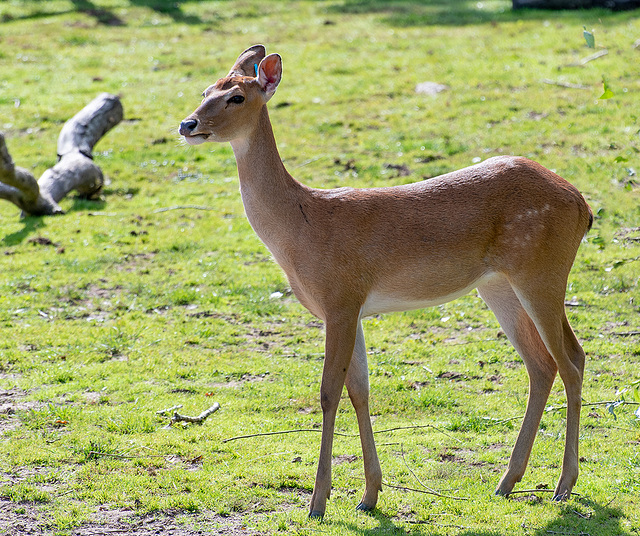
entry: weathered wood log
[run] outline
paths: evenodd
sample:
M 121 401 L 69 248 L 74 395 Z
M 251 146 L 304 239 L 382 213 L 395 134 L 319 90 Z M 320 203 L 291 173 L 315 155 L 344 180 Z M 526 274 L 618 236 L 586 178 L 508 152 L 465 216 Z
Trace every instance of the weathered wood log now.
M 640 0 L 512 0 L 513 9 L 529 8 L 534 9 L 563 10 L 582 9 L 587 9 L 599 7 L 617 11 L 635 9 L 640 7 Z
M 38 181 L 28 170 L 14 165 L 6 145 L 4 135 L 0 132 L 0 199 L 8 200 L 30 215 L 50 215 L 64 213 L 57 203 L 75 189 L 81 196 L 88 197 L 97 194 L 103 186 L 104 179 L 101 169 L 93 162 L 92 155 L 93 148 L 100 138 L 123 119 L 123 109 L 119 97 L 103 93 L 91 102 L 64 125 L 59 135 L 57 149 L 58 161 L 53 167 L 46 170 Z

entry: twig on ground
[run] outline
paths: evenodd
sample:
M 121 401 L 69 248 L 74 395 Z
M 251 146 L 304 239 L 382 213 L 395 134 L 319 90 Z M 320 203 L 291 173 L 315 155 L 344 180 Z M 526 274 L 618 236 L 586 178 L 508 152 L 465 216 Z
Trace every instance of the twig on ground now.
M 166 458 L 166 456 L 164 455 L 140 454 L 142 455 L 126 455 L 122 454 L 110 453 L 99 451 L 93 451 L 93 450 L 86 453 L 98 457 L 109 457 L 121 459 L 130 459 L 153 458 Z
M 243 435 L 233 437 L 225 439 L 222 442 L 224 443 L 242 439 L 267 436 L 297 433 L 305 433 L 309 432 L 320 433 L 322 428 L 312 429 L 297 429 L 268 432 Z M 413 425 L 411 426 L 402 426 L 381 430 L 376 430 L 372 432 L 376 434 L 386 433 L 398 430 L 424 428 L 433 428 L 448 437 L 459 442 L 461 441 L 447 434 L 438 428 L 432 425 Z M 334 432 L 335 435 L 345 437 L 358 437 L 358 434 L 350 434 L 338 432 Z
M 319 427 L 318 429 L 298 429 L 278 431 L 261 433 L 250 434 L 237 436 L 229 438 L 222 440 L 223 443 L 229 442 L 237 440 L 258 437 L 268 436 L 289 434 L 294 433 L 300 433 L 313 432 L 318 433 L 322 431 Z M 337 432 L 334 432 L 334 435 L 346 437 L 357 437 L 356 435 Z
M 425 494 L 434 495 L 443 498 L 454 499 L 452 500 L 468 501 L 468 498 L 451 496 L 441 494 L 432 490 L 424 489 L 417 489 L 404 486 L 400 486 L 391 484 L 387 482 L 383 482 L 383 485 L 393 489 L 397 489 L 402 491 L 415 492 Z
M 444 498 L 448 498 L 458 500 L 463 500 L 465 501 L 470 499 L 466 498 L 449 496 L 442 494 L 430 488 L 423 483 L 408 464 L 405 458 L 403 446 L 401 446 L 401 456 L 405 465 L 407 469 L 419 484 L 430 494 L 440 497 Z
M 627 401 L 623 400 L 619 400 L 617 401 L 603 401 L 591 403 L 583 403 L 580 407 L 588 407 L 614 405 L 618 406 L 627 405 L 640 405 L 640 402 Z M 561 406 L 551 406 L 545 409 L 545 412 L 551 412 L 560 410 L 567 409 L 566 404 Z
M 613 332 L 609 334 L 618 337 L 627 337 L 638 336 L 640 335 L 640 331 L 631 331 L 627 332 Z
M 196 423 L 201 424 L 203 421 L 220 408 L 220 404 L 216 401 L 211 407 L 204 411 L 199 415 L 195 417 L 187 416 L 174 412 L 170 422 L 165 428 L 167 428 L 177 422 L 183 422 Z
M 181 404 L 179 404 L 156 412 L 157 415 L 163 415 L 170 412 L 174 411 L 183 407 L 183 405 Z
M 374 434 L 387 433 L 392 431 L 410 429 L 432 428 L 437 431 L 450 438 L 462 444 L 462 441 L 448 434 L 439 428 L 435 426 L 431 425 L 411 425 L 409 426 L 402 426 L 381 430 L 377 430 L 373 432 Z
M 583 66 L 592 61 L 604 56 L 608 54 L 608 50 L 604 49 L 599 51 L 576 62 L 567 65 L 568 67 L 572 67 Z
M 464 526 L 452 524 L 446 524 L 438 523 L 433 521 L 413 520 L 405 520 L 405 522 L 409 524 L 420 525 L 430 525 L 441 528 L 452 528 L 460 530 L 473 530 L 473 527 Z
M 523 494 L 549 493 L 556 493 L 553 489 L 542 488 L 538 489 L 519 490 L 511 491 L 506 497 L 511 497 L 512 495 Z M 574 491 L 572 491 L 570 496 L 574 496 L 578 498 L 582 498 L 582 495 Z
M 553 493 L 554 491 L 553 489 L 543 488 L 539 488 L 535 489 L 517 490 L 509 492 L 508 496 L 520 494 L 525 494 L 546 493 Z
M 576 84 L 548 79 L 544 79 L 543 81 L 545 84 L 554 85 L 566 88 L 573 89 L 585 89 L 583 90 L 591 89 L 591 87 L 580 84 Z
M 166 207 L 158 209 L 153 211 L 154 214 L 159 213 L 175 210 L 185 209 L 204 210 L 215 210 L 215 208 L 211 207 L 196 205 L 178 205 L 176 206 Z
M 640 405 L 640 402 L 636 402 L 619 400 L 620 401 L 603 401 L 591 403 L 583 403 L 581 407 L 609 406 L 610 405 L 620 406 L 625 405 Z M 548 413 L 567 409 L 567 405 L 562 405 L 560 406 L 550 406 L 545 409 L 545 413 Z M 500 424 L 515 420 L 521 420 L 525 417 L 523 415 L 504 419 L 495 422 L 498 424 Z

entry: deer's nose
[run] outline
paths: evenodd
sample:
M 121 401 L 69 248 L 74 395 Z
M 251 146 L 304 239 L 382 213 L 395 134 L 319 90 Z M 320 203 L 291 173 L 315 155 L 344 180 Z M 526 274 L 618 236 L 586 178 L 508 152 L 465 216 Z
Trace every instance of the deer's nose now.
M 197 120 L 193 119 L 187 119 L 183 121 L 182 121 L 180 125 L 179 132 L 182 135 L 188 135 L 192 133 L 192 132 L 196 127 L 198 123 Z

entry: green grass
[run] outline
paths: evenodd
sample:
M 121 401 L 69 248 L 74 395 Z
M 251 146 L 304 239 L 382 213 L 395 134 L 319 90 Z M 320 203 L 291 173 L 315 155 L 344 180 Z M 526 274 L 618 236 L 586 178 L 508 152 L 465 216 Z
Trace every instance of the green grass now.
M 0 390 L 9 391 L 14 414 L 0 414 L 0 495 L 20 509 L 35 507 L 53 533 L 67 534 L 102 508 L 129 509 L 134 513 L 181 511 L 201 520 L 207 512 L 236 517 L 261 534 L 378 534 L 487 535 L 572 534 L 630 535 L 639 533 L 640 421 L 633 415 L 638 405 L 585 406 L 581 434 L 581 475 L 571 502 L 554 505 L 546 495 L 501 499 L 491 496 L 516 437 L 527 394 L 527 373 L 490 312 L 475 294 L 436 308 L 367 319 L 374 430 L 398 429 L 376 434 L 386 483 L 418 489 L 420 482 L 445 494 L 470 498 L 462 501 L 386 487 L 373 516 L 354 512 L 364 486 L 359 443 L 355 418 L 347 398 L 342 401 L 335 443 L 334 489 L 323 524 L 306 519 L 320 435 L 310 432 L 222 442 L 238 435 L 293 429 L 317 429 L 321 420 L 318 396 L 323 344 L 323 328 L 288 294 L 286 281 L 243 217 L 232 150 L 227 146 L 186 147 L 178 141 L 177 124 L 198 104 L 201 91 L 228 71 L 238 53 L 258 41 L 284 57 L 284 79 L 269 108 L 284 162 L 296 177 L 314 187 L 393 185 L 428 178 L 501 153 L 531 156 L 577 185 L 598 216 L 578 254 L 567 293 L 570 320 L 589 357 L 583 397 L 587 404 L 619 400 L 637 403 L 640 377 L 640 244 L 638 80 L 638 13 L 510 11 L 510 2 L 339 0 L 253 2 L 95 0 L 91 2 L 13 0 L 0 3 L 0 124 L 15 162 L 39 174 L 55 163 L 57 135 L 63 123 L 103 90 L 121 94 L 126 119 L 96 146 L 95 159 L 110 180 L 100 201 L 66 198 L 64 217 L 20 219 L 18 210 L 6 202 L 0 205 Z M 561 409 L 546 412 L 521 489 L 556 485 L 562 457 L 564 418 Z M 155 412 L 181 403 L 185 414 L 199 414 L 216 400 L 222 407 L 201 426 L 164 428 L 168 420 Z M 581 34 L 585 25 L 609 54 L 579 67 L 570 65 L 591 54 Z M 433 98 L 413 92 L 425 80 L 446 84 L 450 89 Z M 548 404 L 556 408 L 565 403 L 562 385 L 557 381 Z M 604 75 L 614 97 L 602 101 Z M 54 246 L 30 241 L 49 237 Z

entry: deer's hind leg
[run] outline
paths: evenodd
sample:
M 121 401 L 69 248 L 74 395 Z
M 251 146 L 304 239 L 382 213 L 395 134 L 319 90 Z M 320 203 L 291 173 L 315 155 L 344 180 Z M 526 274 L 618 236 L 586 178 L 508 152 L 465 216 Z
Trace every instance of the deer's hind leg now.
M 578 460 L 579 425 L 582 400 L 581 396 L 585 361 L 585 353 L 575 336 L 566 316 L 564 306 L 564 295 L 567 281 L 559 282 L 551 278 L 544 279 L 540 277 L 521 287 L 514 283 L 514 289 L 523 306 L 534 323 L 548 351 L 554 359 L 560 376 L 563 382 L 567 401 L 566 434 L 564 455 L 561 475 L 554 494 L 554 500 L 563 500 L 569 497 L 578 477 Z
M 369 382 L 365 340 L 361 322 L 359 322 L 357 332 L 355 346 L 345 382 L 349 396 L 356 413 L 363 454 L 365 477 L 365 492 L 356 509 L 367 511 L 373 510 L 377 502 L 378 493 L 382 488 L 382 475 L 374 440 L 369 411 Z
M 478 287 L 479 294 L 495 315 L 505 333 L 523 360 L 529 376 L 529 393 L 525 415 L 507 469 L 496 488 L 496 494 L 507 496 L 524 474 L 547 400 L 557 372 L 556 364 L 546 347 L 534 323 L 523 306 L 506 277 L 497 275 Z

